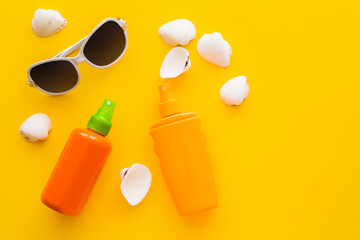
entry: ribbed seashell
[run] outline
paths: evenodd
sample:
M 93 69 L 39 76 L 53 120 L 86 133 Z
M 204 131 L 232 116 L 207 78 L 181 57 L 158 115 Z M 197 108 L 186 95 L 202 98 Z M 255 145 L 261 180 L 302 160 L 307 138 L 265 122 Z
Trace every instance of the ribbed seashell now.
M 68 21 L 64 18 L 62 16 L 59 12 L 49 9 L 50 10 L 38 9 L 35 12 L 34 17 L 32 20 L 32 28 L 35 33 L 36 34 L 41 37 L 45 37 L 50 36 L 58 32 L 64 28 L 67 22 Z
M 120 187 L 123 195 L 130 205 L 134 206 L 140 203 L 144 198 L 148 192 L 151 184 L 152 178 L 150 170 L 145 166 L 141 164 L 134 163 L 130 168 L 126 168 L 122 169 L 120 173 L 120 177 L 122 181 Z
M 35 142 L 41 140 L 45 140 L 48 136 L 48 132 L 52 129 L 52 125 L 50 120 L 48 116 L 42 113 L 38 113 L 31 116 L 22 124 L 20 128 L 20 132 L 25 139 L 30 142 Z
M 159 31 L 159 34 L 164 41 L 168 44 L 172 46 L 181 45 L 185 46 L 186 45 L 192 40 L 196 37 L 196 29 L 194 25 L 191 21 L 184 19 L 179 19 L 167 23 L 160 27 Z
M 235 105 L 240 105 L 248 95 L 249 93 L 249 86 L 247 82 L 247 78 L 244 76 L 240 76 L 233 78 L 227 82 L 221 87 L 220 92 L 220 97 L 224 103 L 230 106 Z
M 209 62 L 222 67 L 228 67 L 230 64 L 230 58 L 232 54 L 232 50 L 229 43 L 223 39 L 222 35 L 217 32 L 215 32 L 211 34 L 204 34 L 199 40 L 197 46 L 197 48 L 199 55 Z
M 165 79 L 166 78 L 173 78 L 178 76 L 189 69 L 191 66 L 191 62 L 189 56 L 189 51 L 184 48 L 180 47 L 176 47 L 169 51 L 169 52 L 166 56 L 162 64 L 160 71 L 160 77 Z

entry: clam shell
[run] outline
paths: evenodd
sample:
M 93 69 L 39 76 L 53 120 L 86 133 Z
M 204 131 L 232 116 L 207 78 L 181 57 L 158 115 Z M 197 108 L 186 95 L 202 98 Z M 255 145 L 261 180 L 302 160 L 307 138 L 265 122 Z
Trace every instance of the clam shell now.
M 194 25 L 191 21 L 184 19 L 179 19 L 167 23 L 160 27 L 159 31 L 158 31 L 160 36 L 167 44 L 172 46 L 181 45 L 185 46 L 186 45 L 192 40 L 196 37 L 196 29 Z
M 173 78 L 178 76 L 189 69 L 191 66 L 191 62 L 189 56 L 189 52 L 184 48 L 180 47 L 176 47 L 169 51 L 169 52 L 166 56 L 162 64 L 160 71 L 160 77 L 165 79 L 166 78 Z
M 150 187 L 152 179 L 151 173 L 149 169 L 145 166 L 141 164 L 134 163 L 130 168 L 126 168 L 122 169 L 120 173 L 120 177 L 122 181 L 120 187 L 123 195 L 128 202 L 132 206 L 136 205 L 142 201 L 146 195 Z
M 40 36 L 41 37 L 46 37 L 54 34 L 58 32 L 64 28 L 67 22 L 67 20 L 66 19 L 62 17 L 60 13 L 54 10 L 48 9 L 49 10 L 39 9 L 35 11 L 34 17 L 32 20 L 32 28 L 36 35 Z
M 233 78 L 227 82 L 221 87 L 220 92 L 220 97 L 224 103 L 230 106 L 235 105 L 240 105 L 248 95 L 249 93 L 249 86 L 247 82 L 247 78 L 244 76 L 240 76 Z
M 200 56 L 202 57 L 209 62 L 222 67 L 228 67 L 230 64 L 230 58 L 232 54 L 232 50 L 229 43 L 223 39 L 222 35 L 220 33 L 216 32 L 215 33 L 209 34 L 204 34 L 199 40 L 197 46 L 197 50 Z
M 20 132 L 25 139 L 30 142 L 35 142 L 41 140 L 45 140 L 48 136 L 48 132 L 52 129 L 52 125 L 50 120 L 48 116 L 42 113 L 38 113 L 31 116 L 26 120 L 24 122 L 21 126 L 20 128 Z

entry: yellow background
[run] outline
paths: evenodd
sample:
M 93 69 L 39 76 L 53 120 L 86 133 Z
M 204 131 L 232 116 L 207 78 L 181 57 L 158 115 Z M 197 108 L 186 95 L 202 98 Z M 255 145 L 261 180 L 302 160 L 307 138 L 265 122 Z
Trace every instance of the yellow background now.
M 360 239 L 360 193 L 360 154 L 359 150 L 360 134 L 359 60 L 360 4 L 356 0 L 296 1 L 281 0 L 267 1 L 172 1 L 168 0 L 136 1 L 8 1 L 1 6 L 1 154 L 1 212 L 0 239 L 257 239 Z M 161 82 L 159 71 L 163 59 L 171 48 L 162 41 L 157 32 L 162 24 L 178 18 L 190 19 L 196 26 L 198 37 L 187 46 L 192 63 L 190 70 L 176 79 L 171 80 L 171 84 L 185 111 L 197 111 L 203 119 L 202 126 L 207 138 L 207 147 L 212 156 L 219 198 L 219 207 L 209 212 L 182 219 L 177 213 L 160 172 L 158 159 L 153 150 L 153 142 L 149 134 L 149 127 L 159 119 L 157 85 Z M 82 214 L 77 219 L 61 215 L 45 207 L 40 201 L 40 194 L 72 129 L 86 126 L 89 117 L 96 112 L 105 97 L 117 102 L 112 129 L 108 137 L 114 145 L 113 151 Z M 82 81 L 73 92 L 59 97 L 51 97 L 26 85 L 26 70 L 33 63 L 53 56 L 85 36 L 105 17 L 122 17 L 128 24 L 129 48 L 123 58 L 115 65 L 106 69 L 96 69 L 83 62 L 80 66 Z M 119 173 L 122 168 L 130 166 L 133 162 L 146 164 L 153 173 L 153 182 L 149 193 L 142 203 L 132 208 L 121 195 Z M 219 31 L 234 49 L 230 67 L 224 69 L 208 63 L 197 54 L 196 45 L 200 35 Z M 57 9 L 69 22 L 63 31 L 48 38 L 37 37 L 31 30 L 31 19 L 36 8 Z M 47 114 L 52 119 L 53 129 L 45 142 L 27 143 L 19 133 L 20 124 L 31 115 L 39 112 Z M 250 87 L 249 96 L 240 107 L 227 107 L 219 99 L 219 89 L 227 80 L 240 75 L 247 76 Z

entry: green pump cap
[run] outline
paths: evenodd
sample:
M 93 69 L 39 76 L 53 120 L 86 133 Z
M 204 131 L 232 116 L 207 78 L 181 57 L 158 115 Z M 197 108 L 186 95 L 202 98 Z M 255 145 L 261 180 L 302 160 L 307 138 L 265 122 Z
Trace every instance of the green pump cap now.
M 91 117 L 88 123 L 87 128 L 88 128 L 100 134 L 105 136 L 108 135 L 112 125 L 111 121 L 113 114 L 113 112 L 117 104 L 107 99 L 106 98 L 101 107 L 96 114 Z

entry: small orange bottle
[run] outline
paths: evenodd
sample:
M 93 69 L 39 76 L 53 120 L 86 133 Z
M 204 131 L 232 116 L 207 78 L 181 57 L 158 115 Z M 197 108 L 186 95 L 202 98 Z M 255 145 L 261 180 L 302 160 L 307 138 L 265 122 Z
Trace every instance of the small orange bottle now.
M 80 214 L 110 153 L 112 148 L 110 141 L 105 138 L 112 126 L 111 122 L 112 114 L 116 104 L 106 99 L 101 107 L 96 114 L 92 116 L 88 124 L 87 129 L 83 128 L 78 128 L 73 130 L 52 173 L 42 194 L 41 199 L 43 203 L 52 209 L 61 213 L 71 216 L 76 216 Z
M 159 88 L 161 98 L 160 103 L 160 111 L 162 119 L 150 128 L 150 133 L 154 140 L 155 144 L 155 150 L 160 159 L 161 168 L 166 182 L 180 215 L 186 215 L 208 209 L 213 208 L 217 206 L 217 197 L 212 167 L 209 154 L 205 149 L 205 138 L 200 128 L 200 117 L 195 113 L 182 113 L 178 105 L 178 100 L 173 97 L 168 84 L 163 84 Z

